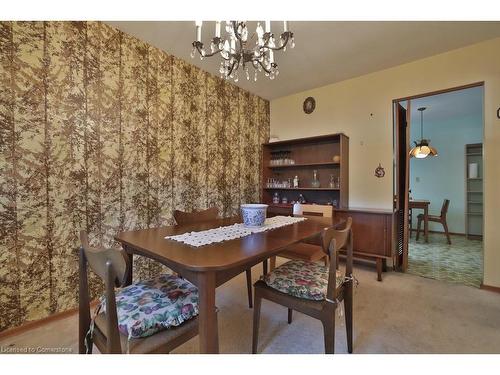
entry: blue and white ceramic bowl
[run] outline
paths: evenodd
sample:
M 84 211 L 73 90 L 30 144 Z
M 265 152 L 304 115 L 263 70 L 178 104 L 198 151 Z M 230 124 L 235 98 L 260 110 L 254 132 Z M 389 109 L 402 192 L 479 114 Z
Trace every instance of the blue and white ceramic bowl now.
M 267 209 L 268 205 L 266 204 L 242 204 L 241 207 L 241 213 L 243 220 L 244 225 L 248 227 L 258 227 L 263 226 L 266 218 Z

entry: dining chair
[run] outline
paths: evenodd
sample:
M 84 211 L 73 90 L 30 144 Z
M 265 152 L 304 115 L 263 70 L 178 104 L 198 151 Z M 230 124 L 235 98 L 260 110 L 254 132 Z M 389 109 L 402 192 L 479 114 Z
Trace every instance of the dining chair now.
M 442 206 L 440 216 L 434 215 L 428 215 L 428 221 L 440 223 L 443 227 L 447 238 L 447 243 L 451 246 L 451 241 L 447 223 L 447 214 L 450 202 L 448 199 L 444 199 Z M 416 240 L 418 241 L 422 221 L 424 221 L 424 215 L 420 213 L 417 217 L 418 221 L 417 225 L 417 229 Z
M 408 213 L 408 222 L 409 238 L 413 237 L 412 236 L 412 221 L 413 217 L 412 208 L 409 208 Z
M 321 241 L 318 235 L 312 238 L 302 241 L 299 243 L 287 247 L 284 251 L 280 252 L 277 256 L 293 260 L 319 261 L 323 261 L 326 267 L 329 263 L 329 256 L 323 251 Z M 331 218 L 333 215 L 333 210 L 332 206 L 316 205 L 301 205 L 300 211 L 294 213 L 294 216 L 305 217 L 311 220 L 321 217 Z M 270 270 L 274 269 L 276 265 L 276 256 L 270 257 Z
M 199 211 L 185 212 L 178 210 L 174 210 L 174 218 L 178 225 L 184 225 L 197 223 L 211 220 L 215 220 L 218 216 L 218 211 L 217 207 L 212 207 L 205 210 Z M 252 291 L 252 280 L 251 269 L 246 269 L 246 280 L 247 286 L 248 302 L 249 308 L 253 308 Z M 267 273 L 267 260 L 266 262 L 266 266 L 264 266 L 264 272 Z
M 83 231 L 79 234 L 81 239 L 79 277 L 79 330 L 85 334 L 85 341 L 80 343 L 80 353 L 92 353 L 94 343 L 101 353 L 134 353 L 138 354 L 153 353 L 168 353 L 198 334 L 198 289 L 186 280 L 174 275 L 161 275 L 151 280 L 141 280 L 126 286 L 127 272 L 131 266 L 129 259 L 123 250 L 90 247 L 87 233 Z M 100 299 L 92 321 L 90 315 L 88 274 L 87 263 L 90 268 L 104 283 L 105 293 Z
M 352 220 L 350 216 L 343 224 L 343 229 L 338 229 L 331 227 L 326 228 L 321 232 L 322 250 L 330 256 L 330 263 L 328 267 L 315 262 L 300 260 L 290 260 L 271 271 L 254 284 L 255 290 L 255 297 L 253 321 L 252 353 L 256 354 L 258 346 L 258 336 L 262 298 L 274 302 L 288 308 L 288 323 L 291 324 L 293 309 L 321 321 L 323 326 L 324 336 L 325 353 L 334 354 L 335 332 L 335 311 L 340 302 L 344 300 L 348 352 L 352 354 L 353 316 L 353 278 L 352 274 L 353 256 Z M 336 255 L 340 249 L 344 249 L 347 253 L 345 275 L 336 268 L 337 259 Z
M 199 211 L 185 212 L 179 210 L 175 210 L 173 215 L 175 220 L 178 225 L 185 225 L 197 223 L 217 219 L 218 215 L 218 211 L 217 207 L 211 207 L 207 209 Z

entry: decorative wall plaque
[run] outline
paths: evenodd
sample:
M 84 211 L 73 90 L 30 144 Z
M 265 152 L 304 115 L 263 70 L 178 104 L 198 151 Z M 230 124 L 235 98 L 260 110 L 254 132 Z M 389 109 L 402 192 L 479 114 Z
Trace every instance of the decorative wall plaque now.
M 385 171 L 383 167 L 382 167 L 380 163 L 379 162 L 379 166 L 375 169 L 375 175 L 377 178 L 381 178 L 385 176 Z
M 312 97 L 307 97 L 304 102 L 303 105 L 303 109 L 306 114 L 309 114 L 313 112 L 315 108 L 315 99 Z

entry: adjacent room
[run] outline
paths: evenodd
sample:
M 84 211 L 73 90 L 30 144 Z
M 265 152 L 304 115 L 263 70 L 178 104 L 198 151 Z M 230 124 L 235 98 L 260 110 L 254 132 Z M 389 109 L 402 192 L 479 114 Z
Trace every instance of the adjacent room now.
M 391 354 L 500 353 L 500 230 L 500 176 L 500 21 L 290 21 L 275 17 L 270 20 L 218 21 L 196 14 L 204 21 L 92 20 L 0 20 L 0 353 L 5 354 L 81 354 L 78 358 L 104 357 L 96 354 Z
M 411 109 L 410 128 L 410 138 L 414 146 L 422 139 L 426 139 L 437 155 L 418 155 L 410 159 L 409 177 L 410 181 L 409 198 L 410 217 L 409 254 L 408 272 L 421 276 L 478 287 L 481 285 L 483 272 L 483 172 L 483 86 L 470 88 L 414 99 L 407 102 Z

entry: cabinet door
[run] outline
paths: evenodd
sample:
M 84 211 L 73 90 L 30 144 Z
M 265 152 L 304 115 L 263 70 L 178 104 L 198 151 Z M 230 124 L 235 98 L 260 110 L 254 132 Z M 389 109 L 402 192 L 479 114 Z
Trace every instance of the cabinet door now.
M 352 226 L 354 243 L 353 245 L 354 251 L 385 256 L 391 256 L 390 243 L 390 234 L 387 227 L 387 216 L 388 215 L 358 212 L 339 212 L 334 214 L 341 220 L 345 220 L 347 217 L 351 216 L 353 221 Z

